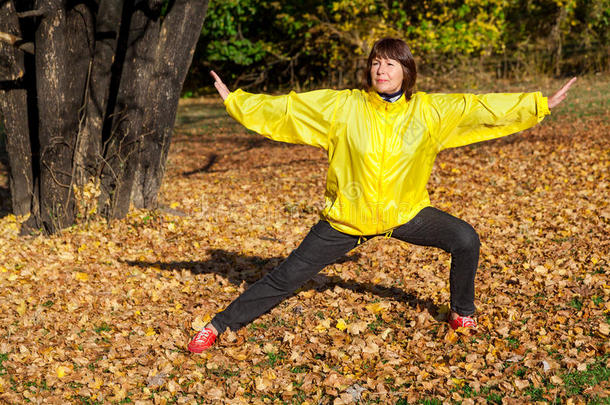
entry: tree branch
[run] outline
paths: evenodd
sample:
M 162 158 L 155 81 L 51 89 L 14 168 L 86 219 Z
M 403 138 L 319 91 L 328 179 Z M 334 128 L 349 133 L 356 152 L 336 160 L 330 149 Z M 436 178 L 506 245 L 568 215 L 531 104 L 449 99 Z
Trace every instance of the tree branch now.
M 26 42 L 22 39 L 14 35 L 4 32 L 0 32 L 0 42 L 4 42 L 10 44 L 23 51 L 34 55 L 34 46 L 33 42 Z
M 33 10 L 22 12 L 17 13 L 17 17 L 20 18 L 36 17 L 40 16 L 44 16 L 46 13 L 46 11 L 42 9 L 35 9 L 37 10 Z

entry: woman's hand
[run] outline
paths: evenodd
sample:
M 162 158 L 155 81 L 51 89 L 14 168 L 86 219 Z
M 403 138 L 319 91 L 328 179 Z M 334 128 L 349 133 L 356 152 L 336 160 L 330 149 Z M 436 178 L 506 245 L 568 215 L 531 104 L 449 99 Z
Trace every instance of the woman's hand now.
M 227 87 L 222 81 L 218 75 L 213 71 L 210 71 L 210 73 L 214 79 L 215 80 L 214 85 L 216 88 L 219 94 L 223 100 L 224 101 L 230 93 L 229 89 Z
M 550 110 L 555 107 L 563 101 L 566 97 L 568 91 L 573 84 L 577 79 L 577 77 L 574 77 L 568 81 L 562 88 L 550 97 L 548 99 L 548 106 Z

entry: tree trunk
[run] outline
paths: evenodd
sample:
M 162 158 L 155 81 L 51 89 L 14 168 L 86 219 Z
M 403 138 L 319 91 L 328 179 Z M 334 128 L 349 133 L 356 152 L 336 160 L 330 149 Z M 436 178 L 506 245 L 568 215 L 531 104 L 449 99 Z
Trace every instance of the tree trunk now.
M 561 65 L 563 57 L 562 34 L 561 27 L 567 15 L 566 8 L 562 6 L 559 10 L 556 20 L 555 26 L 553 28 L 552 34 L 556 47 L 555 51 L 554 70 L 554 75 L 559 76 L 561 72 Z
M 163 177 L 179 100 L 181 88 L 192 60 L 196 44 L 200 34 L 207 8 L 208 2 L 203 0 L 192 1 L 184 0 L 176 0 L 170 13 L 162 23 L 152 75 L 152 81 L 147 98 L 152 101 L 151 108 L 145 111 L 143 126 L 145 134 L 140 152 L 138 175 L 132 191 L 132 200 L 137 207 L 156 207 L 157 197 Z
M 88 183 L 92 179 L 97 179 L 101 176 L 102 148 L 102 132 L 111 80 L 111 69 L 115 53 L 118 34 L 117 29 L 120 25 L 123 0 L 102 0 L 99 5 L 95 27 L 93 56 L 85 100 L 85 118 L 75 152 L 76 184 L 81 187 Z
M 30 212 L 31 205 L 33 180 L 32 173 L 32 163 L 28 121 L 27 110 L 27 94 L 23 81 L 25 72 L 23 52 L 6 43 L 0 43 L 0 93 L 0 111 L 3 115 L 6 133 L 6 149 L 11 152 L 8 157 L 10 171 L 9 178 L 9 185 L 11 192 L 13 211 L 16 215 L 24 215 Z M 21 32 L 15 9 L 11 1 L 0 4 L 0 32 L 8 33 L 17 37 L 21 37 Z
M 9 42 L 0 44 L 0 103 L 5 121 L 11 178 L 10 184 L 14 213 L 31 215 L 25 227 L 53 232 L 72 224 L 81 213 L 83 190 L 91 185 L 99 188 L 98 211 L 109 217 L 123 217 L 132 203 L 138 207 L 155 208 L 164 170 L 180 92 L 200 34 L 207 7 L 208 0 L 87 0 L 66 2 L 62 0 L 39 0 L 20 3 L 20 7 L 33 7 L 34 10 L 15 10 L 13 0 L 8 0 L 0 4 L 0 41 Z M 23 48 L 35 51 L 33 62 L 23 64 Z M 17 40 L 22 32 L 29 32 L 32 37 Z M 17 11 L 23 19 L 18 21 Z
M 103 212 L 112 217 L 121 218 L 128 212 L 131 199 L 131 191 L 138 166 L 138 152 L 143 137 L 148 136 L 143 130 L 142 126 L 144 110 L 152 108 L 151 101 L 147 99 L 148 88 L 150 84 L 154 59 L 154 45 L 158 40 L 159 12 L 150 9 L 145 2 L 136 3 L 127 0 L 124 5 L 121 31 L 115 63 L 115 77 L 120 77 L 116 93 L 110 101 L 112 120 L 104 130 L 104 138 L 108 141 L 104 156 L 104 166 L 102 174 L 102 193 L 101 200 L 103 207 Z

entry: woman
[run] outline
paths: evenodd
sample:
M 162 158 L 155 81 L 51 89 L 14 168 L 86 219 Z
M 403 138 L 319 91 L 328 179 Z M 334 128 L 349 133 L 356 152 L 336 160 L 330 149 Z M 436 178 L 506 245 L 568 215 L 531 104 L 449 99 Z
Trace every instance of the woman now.
M 329 166 L 326 183 L 325 204 L 321 219 L 283 263 L 252 285 L 193 338 L 187 349 L 198 354 L 212 345 L 218 335 L 228 327 L 235 332 L 275 306 L 321 270 L 367 239 L 383 235 L 417 245 L 438 247 L 451 254 L 450 280 L 451 308 L 448 319 L 451 328 L 476 328 L 474 298 L 474 282 L 479 253 L 479 238 L 473 228 L 467 223 L 431 206 L 426 187 L 436 155 L 442 150 L 508 135 L 536 125 L 564 98 L 575 77 L 548 100 L 539 93 L 487 94 L 486 95 L 413 93 L 417 68 L 408 46 L 400 39 L 384 38 L 375 43 L 368 59 L 365 90 L 322 90 L 279 96 L 246 93 L 241 90 L 230 92 L 215 72 L 210 73 L 230 115 L 248 128 L 274 140 L 322 147 L 328 152 Z

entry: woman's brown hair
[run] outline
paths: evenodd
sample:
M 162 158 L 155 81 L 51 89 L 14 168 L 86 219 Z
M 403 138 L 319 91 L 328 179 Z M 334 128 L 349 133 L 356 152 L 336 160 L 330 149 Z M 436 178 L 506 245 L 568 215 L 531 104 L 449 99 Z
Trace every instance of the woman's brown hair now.
M 366 71 L 364 72 L 365 78 L 364 82 L 367 89 L 372 86 L 371 78 L 370 74 L 372 63 L 375 58 L 382 58 L 393 59 L 399 61 L 403 70 L 403 78 L 402 89 L 405 95 L 405 99 L 410 100 L 415 83 L 417 74 L 415 61 L 411 52 L 408 46 L 403 40 L 394 38 L 383 38 L 375 42 L 368 58 Z

